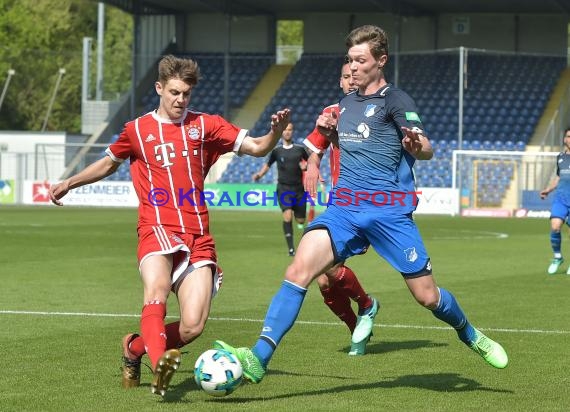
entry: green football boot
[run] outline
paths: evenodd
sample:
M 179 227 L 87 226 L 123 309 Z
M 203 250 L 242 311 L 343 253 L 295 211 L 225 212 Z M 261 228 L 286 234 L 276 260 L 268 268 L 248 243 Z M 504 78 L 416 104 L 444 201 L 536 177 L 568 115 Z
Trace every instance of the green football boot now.
M 246 379 L 253 383 L 260 383 L 266 372 L 260 361 L 249 348 L 244 347 L 236 348 L 220 340 L 216 340 L 213 346 L 217 349 L 222 349 L 228 351 L 238 358 L 243 368 L 243 374 Z
M 373 303 L 371 307 L 363 314 L 357 317 L 357 323 L 354 331 L 352 335 L 352 343 L 357 344 L 363 342 L 367 342 L 372 332 L 373 325 L 374 319 L 378 313 L 379 307 L 379 302 L 374 298 L 372 298 Z
M 562 258 L 553 258 L 548 268 L 548 274 L 552 275 L 557 273 L 559 268 L 564 261 L 564 259 Z
M 487 363 L 496 368 L 502 369 L 506 367 L 508 363 L 508 357 L 503 347 L 498 343 L 489 338 L 475 328 L 475 340 L 469 345 L 471 349 L 482 357 Z
M 351 341 L 351 345 L 350 349 L 348 353 L 349 356 L 361 356 L 365 354 L 366 352 L 366 346 L 370 339 L 373 335 L 372 331 L 369 336 L 364 340 L 360 342 L 356 343 L 352 342 L 352 339 Z

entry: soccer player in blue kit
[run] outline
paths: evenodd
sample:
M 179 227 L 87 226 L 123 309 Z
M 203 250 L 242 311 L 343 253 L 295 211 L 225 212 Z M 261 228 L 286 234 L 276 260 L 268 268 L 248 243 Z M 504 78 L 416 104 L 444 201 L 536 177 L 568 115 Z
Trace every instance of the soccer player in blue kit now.
M 459 339 L 491 365 L 497 368 L 506 368 L 508 361 L 507 354 L 501 345 L 486 336 L 470 324 L 455 298 L 449 291 L 437 286 L 434 279 L 430 260 L 412 216 L 417 204 L 414 180 L 412 167 L 415 160 L 429 160 L 433 155 L 431 144 L 426 136 L 414 102 L 406 93 L 387 82 L 382 71 L 388 60 L 388 42 L 386 32 L 377 26 L 367 25 L 355 29 L 347 36 L 346 43 L 353 80 L 358 90 L 347 95 L 340 101 L 339 115 L 321 115 L 317 121 L 321 131 L 340 146 L 342 160 L 339 181 L 333 189 L 331 205 L 308 226 L 301 240 L 295 257 L 287 269 L 283 283 L 269 306 L 261 333 L 253 348 L 241 347 L 237 348 L 218 340 L 213 346 L 233 352 L 242 363 L 245 378 L 256 384 L 263 379 L 267 366 L 282 338 L 294 324 L 311 281 L 336 263 L 359 254 L 370 245 L 400 273 L 416 301 L 456 330 Z
M 564 151 L 558 154 L 556 166 L 556 175 L 545 189 L 540 192 L 540 198 L 545 199 L 553 190 L 555 193 L 551 208 L 550 224 L 551 228 L 550 237 L 551 245 L 554 256 L 547 270 L 548 274 L 552 275 L 557 273 L 560 266 L 564 261 L 561 251 L 561 245 L 562 241 L 561 228 L 570 215 L 570 127 L 564 131 L 563 143 L 564 147 Z M 566 273 L 570 275 L 570 265 Z

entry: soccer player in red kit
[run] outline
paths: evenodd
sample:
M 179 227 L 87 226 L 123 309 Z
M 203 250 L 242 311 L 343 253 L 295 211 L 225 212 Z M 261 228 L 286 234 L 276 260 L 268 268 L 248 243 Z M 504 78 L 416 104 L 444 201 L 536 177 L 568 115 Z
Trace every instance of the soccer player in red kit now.
M 169 55 L 162 58 L 158 66 L 158 79 L 154 86 L 160 99 L 158 108 L 126 124 L 117 141 L 111 144 L 106 151 L 107 155 L 76 174 L 50 188 L 50 199 L 57 205 L 62 205 L 61 199 L 69 190 L 98 181 L 114 173 L 123 161 L 129 160 L 133 184 L 139 200 L 138 241 L 138 260 L 144 295 L 139 334 L 129 333 L 123 339 L 123 387 L 134 387 L 140 384 L 141 357 L 147 352 L 153 369 L 152 392 L 163 396 L 180 362 L 180 348 L 194 340 L 202 333 L 210 310 L 211 300 L 221 284 L 221 271 L 217 264 L 214 240 L 209 232 L 209 218 L 204 195 L 204 180 L 210 168 L 222 154 L 229 152 L 263 157 L 273 149 L 290 119 L 289 109 L 279 111 L 271 116 L 271 128 L 267 134 L 258 138 L 248 137 L 248 130 L 242 129 L 217 116 L 188 110 L 192 90 L 200 78 L 199 66 L 192 60 Z M 181 320 L 165 325 L 166 301 L 171 291 L 178 296 Z
M 326 304 L 334 314 L 346 324 L 351 333 L 351 347 L 348 355 L 365 355 L 366 346 L 372 334 L 373 322 L 379 308 L 379 303 L 376 299 L 371 297 L 365 292 L 353 271 L 341 262 L 316 278 L 318 286 Z M 312 197 L 316 196 L 317 188 L 320 178 L 319 172 L 321 159 L 324 153 L 329 149 L 330 169 L 332 188 L 336 185 L 340 171 L 340 150 L 315 128 L 303 142 L 311 150 L 305 174 L 305 188 Z M 348 63 L 342 66 L 340 81 L 340 86 L 345 94 L 356 90 Z M 338 103 L 327 107 L 323 110 L 323 114 L 338 113 Z M 351 307 L 351 299 L 358 303 L 358 317 Z

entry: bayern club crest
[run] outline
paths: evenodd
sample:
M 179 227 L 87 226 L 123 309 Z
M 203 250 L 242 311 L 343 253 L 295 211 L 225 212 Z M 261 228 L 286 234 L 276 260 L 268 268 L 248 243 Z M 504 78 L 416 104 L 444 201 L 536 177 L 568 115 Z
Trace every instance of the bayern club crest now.
M 197 140 L 200 138 L 201 132 L 199 127 L 195 126 L 190 126 L 190 127 L 188 130 L 188 135 L 191 140 Z

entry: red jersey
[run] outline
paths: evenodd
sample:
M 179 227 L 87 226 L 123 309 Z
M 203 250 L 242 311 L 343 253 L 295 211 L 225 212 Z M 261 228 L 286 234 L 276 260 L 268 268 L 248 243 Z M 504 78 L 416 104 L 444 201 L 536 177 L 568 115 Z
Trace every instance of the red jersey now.
M 120 162 L 130 158 L 130 168 L 133 184 L 139 200 L 139 227 L 147 225 L 163 226 L 169 230 L 181 233 L 204 234 L 209 232 L 209 220 L 206 200 L 202 194 L 204 189 L 204 180 L 210 168 L 222 154 L 232 151 L 238 152 L 242 142 L 248 131 L 237 127 L 219 116 L 187 111 L 179 121 L 172 121 L 161 118 L 153 111 L 126 124 L 117 141 L 111 144 L 105 152 L 115 161 Z
M 322 153 L 330 147 L 330 151 L 329 155 L 332 187 L 336 186 L 340 172 L 340 152 L 339 148 L 331 144 L 327 138 L 318 131 L 316 126 L 313 131 L 307 136 L 303 143 L 315 153 Z M 339 103 L 332 105 L 325 108 L 322 112 L 322 114 L 329 114 L 335 111 L 338 115 L 338 111 Z

